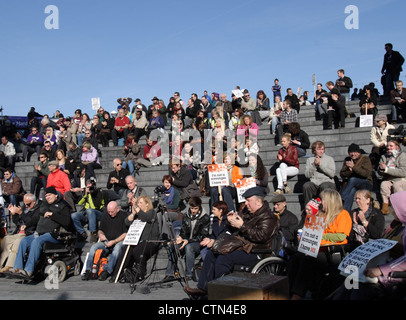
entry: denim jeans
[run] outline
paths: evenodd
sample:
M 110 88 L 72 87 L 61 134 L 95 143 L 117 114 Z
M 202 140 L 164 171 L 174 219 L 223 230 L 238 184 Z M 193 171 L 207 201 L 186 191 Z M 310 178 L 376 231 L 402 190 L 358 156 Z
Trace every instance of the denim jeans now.
M 109 256 L 108 263 L 104 266 L 104 270 L 111 274 L 113 273 L 114 268 L 117 261 L 120 256 L 123 246 L 123 241 L 121 241 L 111 248 L 107 248 L 104 243 L 105 242 L 98 242 L 93 245 L 90 249 L 88 258 L 86 264 L 86 271 L 90 271 L 92 268 L 92 266 L 95 254 L 98 249 L 103 249 L 105 253 L 109 254 L 110 252 L 110 258 Z
M 83 142 L 83 140 L 86 136 L 85 133 L 79 133 L 78 135 L 77 133 L 77 138 L 78 146 L 81 146 Z
M 135 167 L 135 164 L 133 160 L 128 160 L 127 162 L 123 161 L 122 164 L 122 168 L 125 169 L 128 167 L 128 171 L 129 170 L 131 175 L 133 175 Z
M 190 242 L 184 247 L 185 255 L 185 260 L 186 264 L 185 269 L 185 275 L 188 277 L 192 277 L 193 268 L 195 261 L 196 256 L 200 253 L 201 247 L 199 242 Z M 167 275 L 171 276 L 174 275 L 176 262 L 177 262 L 177 257 L 173 247 L 171 245 L 166 272 L 166 276 Z
M 35 265 L 39 258 L 42 251 L 43 244 L 47 242 L 56 243 L 56 244 L 60 242 L 52 237 L 50 233 L 46 233 L 40 236 L 36 237 L 34 235 L 28 236 L 22 239 L 19 246 L 14 267 L 18 269 L 23 269 L 31 273 L 35 272 L 34 271 Z M 28 258 L 24 268 L 24 261 L 25 253 L 29 250 Z
M 102 214 L 103 213 L 99 211 L 94 209 L 87 209 L 83 215 L 83 212 L 76 212 L 71 214 L 71 217 L 76 230 L 80 235 L 84 232 L 83 225 L 87 222 L 88 222 L 88 226 L 89 232 L 96 232 L 97 230 L 98 221 L 100 221 Z
M 343 205 L 344 209 L 350 212 L 353 204 L 354 198 L 354 196 L 357 190 L 360 190 L 365 189 L 370 191 L 372 190 L 372 186 L 370 182 L 368 180 L 354 177 L 350 178 L 347 184 L 344 188 L 341 193 L 341 196 L 343 200 Z

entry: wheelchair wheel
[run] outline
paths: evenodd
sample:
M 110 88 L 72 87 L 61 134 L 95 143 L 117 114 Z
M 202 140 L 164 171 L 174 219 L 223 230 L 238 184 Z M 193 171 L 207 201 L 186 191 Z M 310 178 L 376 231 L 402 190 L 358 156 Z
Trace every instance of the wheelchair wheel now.
M 80 275 L 81 269 L 81 265 L 80 260 L 77 260 L 75 264 L 74 269 L 73 275 L 76 276 Z
M 251 273 L 256 274 L 282 275 L 285 275 L 286 273 L 287 266 L 287 262 L 281 258 L 277 257 L 268 257 L 258 262 L 253 268 L 251 272 Z
M 66 264 L 62 261 L 58 260 L 60 261 L 55 261 L 53 265 L 54 266 L 57 268 L 58 272 L 58 279 L 59 283 L 63 282 L 65 280 L 67 273 L 67 269 Z

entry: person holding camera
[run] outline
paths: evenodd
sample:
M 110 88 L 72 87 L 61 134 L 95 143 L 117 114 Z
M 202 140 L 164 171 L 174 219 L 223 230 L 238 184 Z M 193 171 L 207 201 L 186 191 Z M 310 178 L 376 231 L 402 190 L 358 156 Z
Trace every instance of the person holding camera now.
M 105 202 L 102 190 L 96 187 L 96 182 L 93 178 L 86 181 L 86 185 L 85 190 L 81 199 L 79 200 L 78 205 L 82 205 L 84 207 L 81 211 L 72 213 L 71 217 L 76 230 L 79 235 L 79 240 L 86 240 L 88 236 L 86 232 L 83 227 L 86 222 L 88 222 L 88 229 L 90 233 L 90 242 L 95 243 L 97 240 L 97 227 L 102 215 L 102 211 L 105 206 Z
M 343 200 L 344 209 L 350 212 L 352 208 L 354 200 L 354 196 L 357 190 L 365 189 L 371 191 L 373 182 L 372 178 L 373 168 L 370 159 L 367 155 L 362 155 L 360 147 L 354 143 L 349 146 L 348 151 L 349 157 L 345 158 L 342 168 L 340 172 L 340 176 L 342 177 L 344 186 L 341 192 L 341 196 Z

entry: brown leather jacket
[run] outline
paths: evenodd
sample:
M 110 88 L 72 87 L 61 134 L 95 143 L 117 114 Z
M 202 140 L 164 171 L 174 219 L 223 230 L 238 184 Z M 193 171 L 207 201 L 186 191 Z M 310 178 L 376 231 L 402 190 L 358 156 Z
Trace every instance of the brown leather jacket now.
M 253 249 L 272 249 L 272 240 L 274 235 L 278 232 L 280 224 L 277 216 L 271 210 L 267 201 L 264 201 L 263 206 L 253 214 L 249 213 L 245 207 L 240 215 L 244 222 L 243 226 L 238 231 L 236 235 L 242 239 L 244 243 L 244 248 L 242 249 L 248 253 Z

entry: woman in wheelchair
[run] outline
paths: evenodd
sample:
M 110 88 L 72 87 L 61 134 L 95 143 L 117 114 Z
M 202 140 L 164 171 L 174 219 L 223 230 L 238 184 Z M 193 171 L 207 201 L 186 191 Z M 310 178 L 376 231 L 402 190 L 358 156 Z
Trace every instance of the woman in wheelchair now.
M 291 297 L 292 300 L 298 300 L 305 297 L 307 290 L 313 293 L 317 292 L 319 285 L 322 281 L 324 274 L 328 271 L 330 260 L 330 252 L 327 246 L 336 245 L 343 245 L 347 243 L 347 238 L 350 234 L 352 226 L 352 221 L 348 212 L 343 209 L 342 200 L 340 195 L 336 190 L 330 189 L 326 189 L 320 194 L 321 202 L 321 207 L 317 215 L 325 217 L 325 227 L 322 238 L 321 245 L 317 258 L 311 257 L 299 252 L 291 257 L 288 267 L 288 274 Z
M 53 243 L 61 243 L 57 240 L 61 227 L 70 232 L 74 232 L 74 229 L 70 214 L 70 208 L 67 202 L 64 201 L 62 195 L 56 191 L 55 187 L 49 187 L 45 189 L 45 201 L 42 202 L 40 208 L 40 217 L 35 231 L 33 235 L 27 236 L 21 240 L 13 269 L 9 271 L 15 276 L 23 278 L 32 279 L 34 274 L 35 267 L 37 262 L 40 257 L 44 243 L 48 242 Z M 29 251 L 28 257 L 25 263 L 25 256 L 27 251 Z

